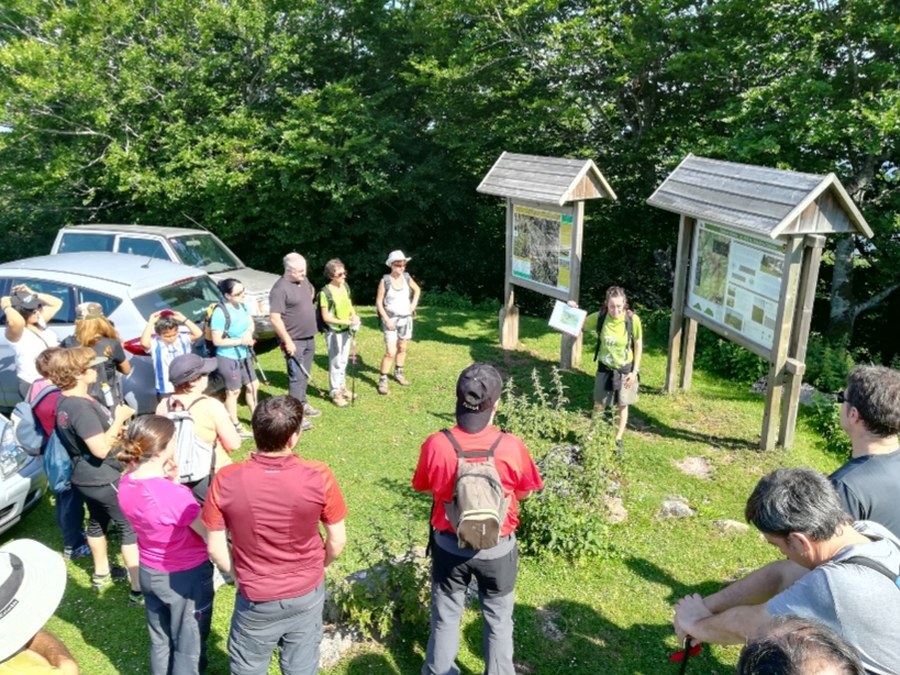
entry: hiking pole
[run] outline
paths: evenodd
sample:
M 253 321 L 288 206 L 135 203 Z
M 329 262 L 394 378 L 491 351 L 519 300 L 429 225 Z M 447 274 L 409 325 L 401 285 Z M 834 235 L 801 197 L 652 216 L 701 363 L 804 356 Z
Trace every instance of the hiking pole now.
M 254 349 L 252 347 L 248 347 L 251 357 L 255 365 L 259 372 L 261 382 L 266 386 L 269 386 L 270 384 L 269 380 L 260 363 Z
M 351 384 L 351 406 L 355 405 L 356 395 L 355 391 L 357 375 L 357 370 L 356 331 L 351 325 L 351 351 L 350 358 L 352 371 Z
M 329 398 L 317 384 L 313 380 L 310 373 L 307 369 L 296 356 L 290 354 L 289 358 L 298 366 L 301 371 L 307 378 L 308 383 L 312 384 L 319 394 L 321 398 Z

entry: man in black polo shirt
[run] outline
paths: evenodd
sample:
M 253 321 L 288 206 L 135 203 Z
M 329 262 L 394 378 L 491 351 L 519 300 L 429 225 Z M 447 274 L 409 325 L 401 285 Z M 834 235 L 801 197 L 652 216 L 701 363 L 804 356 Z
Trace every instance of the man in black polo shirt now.
M 303 431 L 313 428 L 308 418 L 320 416 L 321 412 L 307 403 L 307 387 L 315 353 L 315 337 L 317 333 L 316 311 L 314 303 L 315 289 L 306 277 L 307 267 L 304 257 L 297 253 L 290 253 L 283 258 L 284 274 L 275 284 L 270 292 L 270 319 L 276 333 L 281 341 L 289 380 L 289 394 L 304 404 Z

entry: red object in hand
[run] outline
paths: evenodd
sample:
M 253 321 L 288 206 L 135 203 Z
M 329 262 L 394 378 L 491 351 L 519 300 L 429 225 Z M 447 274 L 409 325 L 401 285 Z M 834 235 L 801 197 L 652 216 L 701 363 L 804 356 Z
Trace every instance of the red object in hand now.
M 702 650 L 702 643 L 699 643 L 687 649 L 683 649 L 675 652 L 670 655 L 669 660 L 674 663 L 682 661 L 686 655 L 691 656 L 696 656 L 700 654 Z

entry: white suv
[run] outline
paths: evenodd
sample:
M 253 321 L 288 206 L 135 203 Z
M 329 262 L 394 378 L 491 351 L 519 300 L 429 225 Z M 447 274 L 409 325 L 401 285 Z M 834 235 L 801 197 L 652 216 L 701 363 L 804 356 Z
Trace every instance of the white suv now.
M 152 362 L 140 344 L 140 337 L 150 315 L 159 309 L 173 309 L 200 324 L 210 303 L 225 301 L 212 279 L 204 272 L 195 268 L 152 258 L 102 252 L 44 256 L 0 264 L 0 297 L 10 294 L 12 286 L 23 283 L 35 291 L 52 295 L 60 299 L 63 305 L 48 325 L 61 340 L 74 332 L 75 307 L 82 302 L 97 302 L 103 307 L 104 313 L 116 327 L 132 365 L 132 372 L 122 380 L 125 394 L 133 393 L 140 413 L 151 413 L 157 407 Z M 13 348 L 5 338 L 5 317 L 0 317 L 0 408 L 10 409 L 20 400 Z
M 98 251 L 125 253 L 171 261 L 205 270 L 216 282 L 231 277 L 238 279 L 246 291 L 245 301 L 255 321 L 257 336 L 262 339 L 273 337 L 275 333 L 269 320 L 269 292 L 278 279 L 278 275 L 249 268 L 217 237 L 209 231 L 198 229 L 128 224 L 124 225 L 97 224 L 69 226 L 59 230 L 50 254 Z

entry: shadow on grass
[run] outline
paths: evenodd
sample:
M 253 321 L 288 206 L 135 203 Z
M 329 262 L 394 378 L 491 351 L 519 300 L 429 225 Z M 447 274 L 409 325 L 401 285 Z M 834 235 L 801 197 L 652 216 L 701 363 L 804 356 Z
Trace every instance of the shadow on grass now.
M 754 451 L 759 451 L 759 445 L 757 441 L 752 441 L 745 438 L 729 437 L 673 426 L 664 422 L 659 418 L 652 415 L 641 409 L 640 404 L 636 404 L 633 408 L 633 416 L 629 418 L 629 423 L 634 429 L 645 433 L 657 435 L 667 439 L 674 439 L 694 443 L 708 444 L 713 446 Z

